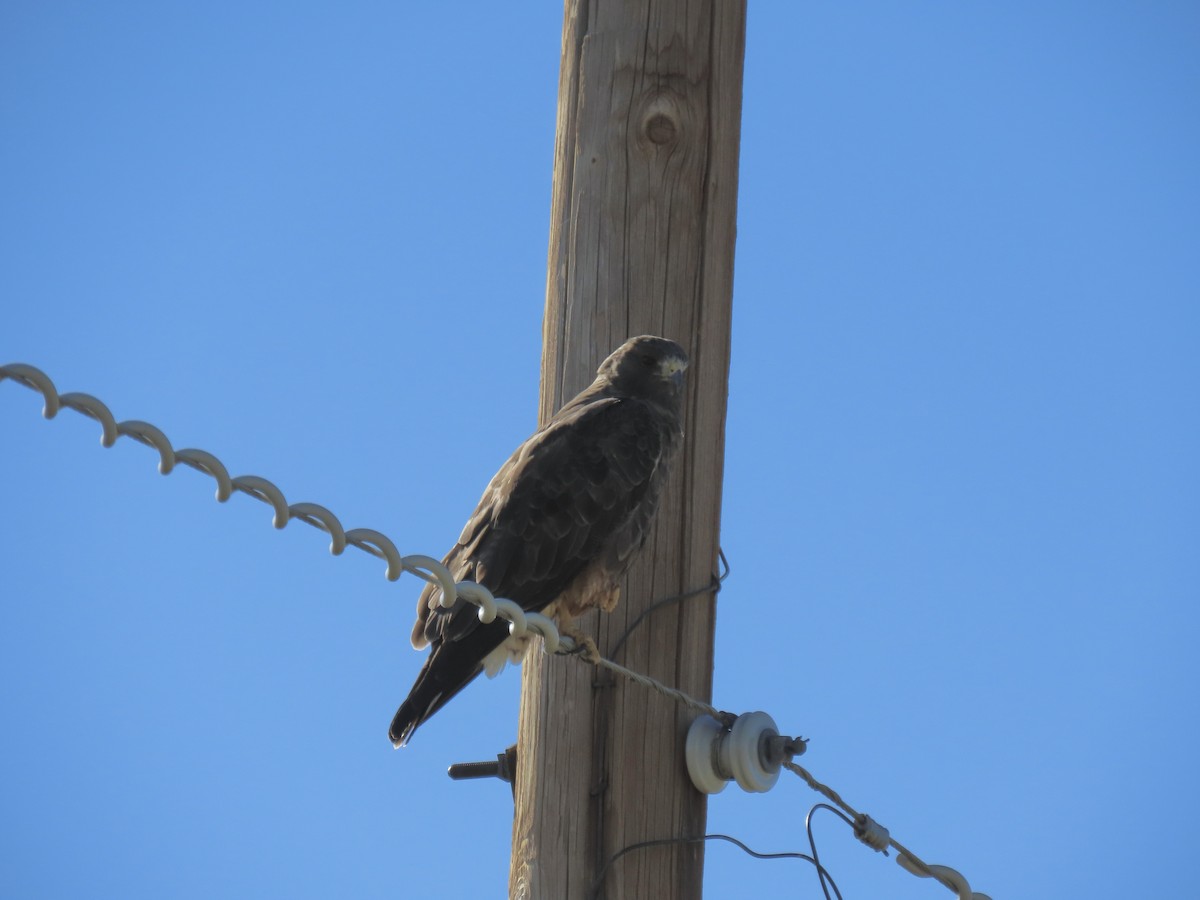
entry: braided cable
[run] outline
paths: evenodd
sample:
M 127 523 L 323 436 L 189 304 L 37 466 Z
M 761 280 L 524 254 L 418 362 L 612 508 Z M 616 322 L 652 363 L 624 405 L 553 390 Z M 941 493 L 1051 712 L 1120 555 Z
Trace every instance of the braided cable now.
M 217 485 L 215 500 L 224 503 L 237 491 L 273 507 L 272 525 L 279 530 L 295 519 L 330 535 L 330 554 L 340 556 L 349 545 L 386 562 L 385 578 L 396 582 L 405 571 L 441 587 L 441 606 L 450 607 L 460 597 L 478 607 L 481 623 L 493 622 L 497 616 L 509 622 L 510 633 L 519 637 L 531 631 L 543 637 L 546 652 L 577 656 L 721 722 L 728 729 L 738 717 L 604 657 L 589 638 L 578 641 L 560 633 L 552 618 L 526 611 L 512 600 L 494 597 L 488 589 L 471 581 L 456 582 L 447 568 L 435 558 L 421 554 L 402 555 L 393 541 L 381 532 L 368 528 L 345 529 L 336 515 L 324 506 L 310 502 L 288 503 L 282 491 L 270 480 L 253 474 L 230 477 L 227 467 L 213 454 L 193 447 L 176 451 L 165 434 L 153 424 L 138 420 L 117 421 L 107 406 L 93 395 L 77 392 L 59 394 L 49 376 L 31 365 L 15 363 L 0 366 L 0 381 L 9 379 L 43 395 L 43 418 L 53 419 L 64 406 L 100 423 L 102 447 L 112 447 L 121 436 L 127 436 L 158 452 L 158 472 L 169 475 L 179 462 L 213 478 Z M 852 817 L 855 834 L 863 843 L 885 853 L 887 845 L 898 851 L 897 861 L 912 874 L 937 880 L 965 900 L 989 900 L 986 895 L 972 892 L 964 877 L 949 867 L 927 864 L 893 838 L 871 818 L 855 810 L 834 790 L 818 781 L 803 767 L 786 758 L 781 764 Z M 651 606 L 641 618 L 661 605 L 719 589 L 723 576 L 715 584 L 666 598 Z M 718 834 L 680 840 L 732 839 Z M 653 841 L 626 848 L 623 852 L 664 842 Z M 827 875 L 815 859 L 810 859 L 822 874 L 823 889 Z
M 228 468 L 212 453 L 194 448 L 175 450 L 167 436 L 154 425 L 138 420 L 117 421 L 106 404 L 89 394 L 77 393 L 59 394 L 52 380 L 42 371 L 28 364 L 16 363 L 0 366 L 0 382 L 7 378 L 43 395 L 43 417 L 52 420 L 64 406 L 97 421 L 102 427 L 101 445 L 111 448 L 120 436 L 127 436 L 155 450 L 159 456 L 158 470 L 168 475 L 179 462 L 215 479 L 217 502 L 225 502 L 238 491 L 273 508 L 272 526 L 281 530 L 295 519 L 330 535 L 330 554 L 340 556 L 349 545 L 385 561 L 387 580 L 397 581 L 405 571 L 441 587 L 441 606 L 451 608 L 459 597 L 478 607 L 479 620 L 486 624 L 500 617 L 509 623 L 510 634 L 521 637 L 530 631 L 543 637 L 546 653 L 562 652 L 577 655 L 683 704 L 725 722 L 734 718 L 683 692 L 601 657 L 593 644 L 590 649 L 561 634 L 553 620 L 539 613 L 525 611 L 513 600 L 494 597 L 486 587 L 469 581 L 456 582 L 448 569 L 436 558 L 422 554 L 403 555 L 392 540 L 381 532 L 370 528 L 345 529 L 337 516 L 325 506 L 310 502 L 288 503 L 283 491 L 268 479 L 253 474 L 230 477 Z

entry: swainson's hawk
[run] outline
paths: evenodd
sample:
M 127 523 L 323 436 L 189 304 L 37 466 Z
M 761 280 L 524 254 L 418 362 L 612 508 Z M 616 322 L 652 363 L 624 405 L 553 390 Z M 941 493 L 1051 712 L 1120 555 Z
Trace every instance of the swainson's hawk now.
M 565 622 L 596 606 L 612 610 L 619 580 L 646 539 L 670 463 L 682 440 L 681 417 L 687 355 L 677 343 L 660 337 L 642 336 L 627 340 L 600 365 L 595 381 L 566 405 L 515 451 L 492 479 L 457 542 L 443 560 L 456 581 L 472 580 L 529 611 L 546 612 Z M 441 589 L 429 583 L 420 595 L 411 642 L 417 650 L 431 644 L 433 650 L 391 724 L 389 736 L 397 748 L 406 744 L 415 730 L 480 673 L 496 674 L 510 658 L 519 661 L 527 642 L 510 638 L 505 620 L 481 624 L 475 607 L 461 598 L 449 610 L 440 606 Z

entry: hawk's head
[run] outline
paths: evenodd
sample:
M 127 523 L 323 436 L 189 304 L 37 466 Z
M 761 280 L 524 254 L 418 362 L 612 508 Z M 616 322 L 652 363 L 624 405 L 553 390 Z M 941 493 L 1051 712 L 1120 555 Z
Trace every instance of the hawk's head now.
M 608 379 L 612 391 L 618 395 L 677 403 L 683 392 L 683 376 L 688 364 L 688 356 L 682 347 L 676 342 L 657 336 L 644 335 L 629 339 L 613 352 L 599 367 L 598 376 Z

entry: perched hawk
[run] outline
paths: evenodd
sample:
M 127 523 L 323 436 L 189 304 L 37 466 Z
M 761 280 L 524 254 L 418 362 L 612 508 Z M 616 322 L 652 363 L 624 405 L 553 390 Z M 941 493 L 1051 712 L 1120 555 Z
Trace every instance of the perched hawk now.
M 455 581 L 472 580 L 529 611 L 551 614 L 564 623 L 597 605 L 610 612 L 616 602 L 619 580 L 646 539 L 670 463 L 680 444 L 683 379 L 688 357 L 677 343 L 660 337 L 642 336 L 627 340 L 600 365 L 595 381 L 566 405 L 515 451 L 492 479 L 457 542 L 443 560 Z M 415 730 L 483 671 L 495 676 L 510 658 L 518 662 L 528 641 L 510 638 L 507 621 L 479 622 L 477 608 L 460 598 L 449 610 L 440 606 L 441 589 L 429 583 L 420 595 L 411 642 L 417 650 L 431 644 L 432 651 L 388 731 L 395 747 L 405 746 Z

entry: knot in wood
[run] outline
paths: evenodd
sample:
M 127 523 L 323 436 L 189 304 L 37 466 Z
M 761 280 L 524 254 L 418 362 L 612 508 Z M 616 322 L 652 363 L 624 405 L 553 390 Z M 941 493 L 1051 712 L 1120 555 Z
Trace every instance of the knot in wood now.
M 681 127 L 677 106 L 672 98 L 659 94 L 649 102 L 642 118 L 642 135 L 653 144 L 661 146 L 676 143 Z
M 670 117 L 660 112 L 653 115 L 647 122 L 645 128 L 647 135 L 652 142 L 658 144 L 665 144 L 673 141 L 676 134 L 676 126 Z

